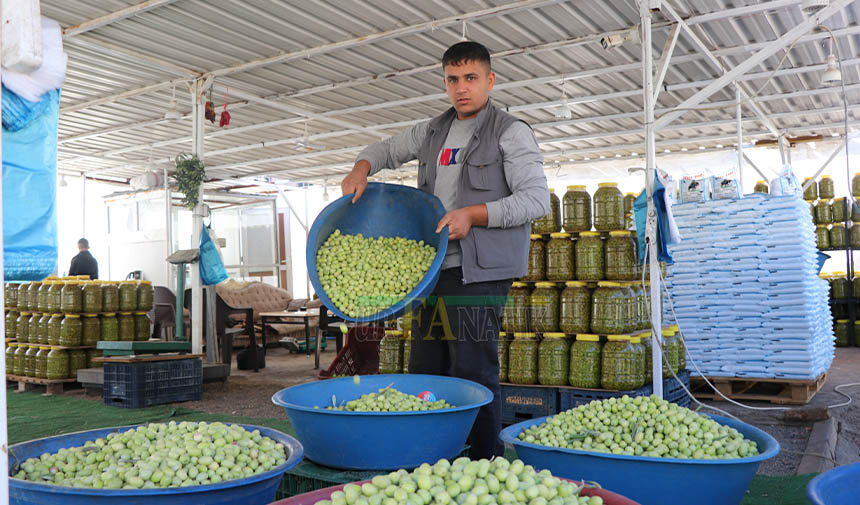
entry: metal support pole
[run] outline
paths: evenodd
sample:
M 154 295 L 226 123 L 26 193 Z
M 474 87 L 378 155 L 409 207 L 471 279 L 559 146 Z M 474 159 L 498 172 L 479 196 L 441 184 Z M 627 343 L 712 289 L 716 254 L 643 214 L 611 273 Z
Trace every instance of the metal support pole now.
M 815 184 L 818 177 L 840 153 L 841 153 L 845 146 L 845 143 L 849 140 L 844 139 L 835 150 L 831 154 L 828 158 L 823 164 L 814 174 L 810 179 L 803 184 L 802 189 L 805 191 L 810 185 Z
M 191 318 L 192 336 L 192 354 L 202 354 L 203 348 L 203 315 L 202 282 L 199 272 L 199 265 L 191 268 L 192 309 Z M 192 87 L 192 153 L 203 161 L 204 106 L 202 100 L 204 89 L 202 81 L 196 80 Z M 203 207 L 203 191 L 200 187 L 199 196 L 199 201 L 193 211 L 192 240 L 192 247 L 199 247 L 201 235 Z
M 86 176 L 83 172 L 81 175 L 82 199 L 82 223 L 81 221 L 82 229 L 82 237 L 86 238 Z
M 305 184 L 304 191 L 304 203 L 305 219 L 305 223 L 309 223 L 308 206 L 308 196 L 309 186 Z M 309 276 L 309 270 L 310 269 L 306 268 L 306 298 L 310 299 L 311 297 L 310 291 L 311 287 Z M 306 248 L 307 244 L 309 235 L 309 231 L 307 226 L 305 226 Z
M 169 257 L 172 253 L 172 216 L 171 195 L 168 180 L 168 170 L 166 164 L 163 169 L 163 182 L 165 202 L 165 240 L 166 244 L 165 249 L 165 258 Z M 167 286 L 173 285 L 171 277 L 173 265 L 166 261 L 166 274 L 165 281 Z
M 785 146 L 784 135 L 780 135 L 778 138 L 778 146 L 780 154 L 781 160 L 782 165 L 785 165 L 787 163 L 786 154 L 786 150 Z
M 742 93 L 740 87 L 736 85 L 736 118 L 738 165 L 738 180 L 742 195 L 744 190 L 744 178 L 743 161 L 744 157 L 743 150 L 743 138 L 742 115 Z
M 749 158 L 746 153 L 742 153 L 743 158 L 747 161 L 745 162 L 750 165 L 761 177 L 767 181 L 769 181 L 770 180 L 768 176 L 764 174 L 762 170 Z
M 178 341 L 186 341 L 184 325 L 184 306 L 185 284 L 185 263 L 180 263 L 176 265 L 177 271 L 177 284 L 175 318 L 175 327 L 176 327 L 174 339 Z
M 659 399 L 663 397 L 661 316 L 660 309 L 661 305 L 660 274 L 658 266 L 658 251 L 656 242 L 657 232 L 656 206 L 653 198 L 656 167 L 656 138 L 654 110 L 655 99 L 654 90 L 653 54 L 651 24 L 650 0 L 639 0 L 642 35 L 643 85 L 646 147 L 646 173 L 647 211 L 646 238 L 648 250 L 651 285 L 651 313 L 652 339 L 658 345 L 652 345 L 652 356 L 653 392 Z

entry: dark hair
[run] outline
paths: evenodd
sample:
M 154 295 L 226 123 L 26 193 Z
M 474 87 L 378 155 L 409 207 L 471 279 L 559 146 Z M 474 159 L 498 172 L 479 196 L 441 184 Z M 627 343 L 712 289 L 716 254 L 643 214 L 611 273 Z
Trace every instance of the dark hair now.
M 449 65 L 458 65 L 472 61 L 486 64 L 489 72 L 491 68 L 490 54 L 486 47 L 477 42 L 471 41 L 464 41 L 453 45 L 447 49 L 442 58 L 442 65 L 443 69 Z
M 89 248 L 89 244 L 87 239 L 85 238 L 81 238 L 77 243 L 78 246 L 80 247 Z

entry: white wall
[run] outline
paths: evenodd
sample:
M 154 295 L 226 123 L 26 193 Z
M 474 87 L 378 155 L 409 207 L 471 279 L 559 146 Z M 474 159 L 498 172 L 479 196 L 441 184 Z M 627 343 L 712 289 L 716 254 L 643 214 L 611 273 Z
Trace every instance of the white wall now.
M 99 263 L 99 274 L 102 279 L 108 279 L 107 212 L 103 202 L 103 196 L 116 192 L 119 188 L 115 186 L 98 183 L 90 180 L 86 181 L 86 224 L 84 232 L 84 210 L 81 177 L 66 177 L 67 186 L 57 188 L 58 238 L 58 262 L 57 273 L 62 276 L 68 271 L 71 260 L 78 253 L 77 242 L 81 237 L 88 238 L 91 252 Z

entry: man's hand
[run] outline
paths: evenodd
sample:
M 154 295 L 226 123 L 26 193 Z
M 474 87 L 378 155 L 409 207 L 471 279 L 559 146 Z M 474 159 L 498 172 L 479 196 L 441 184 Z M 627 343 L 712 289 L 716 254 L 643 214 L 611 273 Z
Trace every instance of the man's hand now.
M 355 164 L 351 172 L 342 180 L 341 187 L 343 195 L 355 194 L 352 200 L 353 205 L 362 195 L 367 186 L 367 177 L 371 169 L 370 163 L 365 160 L 358 160 Z
M 446 213 L 437 225 L 436 233 L 440 233 L 446 225 L 449 227 L 449 240 L 459 240 L 465 238 L 472 226 L 486 226 L 488 218 L 486 205 L 480 204 L 454 210 Z

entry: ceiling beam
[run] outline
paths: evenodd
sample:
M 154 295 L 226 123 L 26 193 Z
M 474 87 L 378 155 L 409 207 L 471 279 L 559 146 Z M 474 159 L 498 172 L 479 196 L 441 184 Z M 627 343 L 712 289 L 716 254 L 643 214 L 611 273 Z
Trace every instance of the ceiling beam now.
M 130 17 L 176 2 L 178 0 L 148 0 L 85 22 L 67 27 L 62 30 L 63 38 L 67 39 Z

